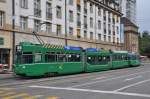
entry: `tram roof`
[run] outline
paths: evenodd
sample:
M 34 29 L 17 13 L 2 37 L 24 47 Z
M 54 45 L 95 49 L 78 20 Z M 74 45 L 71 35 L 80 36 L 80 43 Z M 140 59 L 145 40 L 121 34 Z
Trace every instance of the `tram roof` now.
M 23 52 L 45 52 L 43 51 L 48 52 L 56 52 L 71 53 L 75 53 L 82 52 L 82 50 L 66 50 L 65 51 L 64 46 L 60 45 L 56 45 L 46 44 L 35 44 L 28 42 L 21 42 L 19 45 L 23 46 L 22 47 Z
M 110 55 L 110 52 L 108 51 L 99 51 L 97 52 L 87 52 L 87 55 L 93 55 L 91 56 L 95 55 L 93 56 L 102 55 L 108 55 L 106 56 Z
M 127 51 L 111 51 L 114 53 L 123 54 L 127 54 L 129 52 Z

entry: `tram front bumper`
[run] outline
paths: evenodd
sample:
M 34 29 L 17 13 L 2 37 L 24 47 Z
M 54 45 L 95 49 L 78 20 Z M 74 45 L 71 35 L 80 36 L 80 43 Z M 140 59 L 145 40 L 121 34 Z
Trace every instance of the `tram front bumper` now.
M 15 65 L 17 66 L 13 66 L 13 72 L 18 75 L 25 75 L 26 71 L 26 66 L 22 65 L 23 66 L 19 66 Z

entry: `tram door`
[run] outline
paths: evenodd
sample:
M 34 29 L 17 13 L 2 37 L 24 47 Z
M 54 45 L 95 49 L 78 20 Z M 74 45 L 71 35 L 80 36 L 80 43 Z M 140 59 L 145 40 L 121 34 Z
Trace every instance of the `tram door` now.
M 87 70 L 87 63 L 86 65 L 87 61 L 87 56 L 85 52 L 84 51 L 82 55 L 83 57 L 83 62 L 84 72 L 88 71 Z

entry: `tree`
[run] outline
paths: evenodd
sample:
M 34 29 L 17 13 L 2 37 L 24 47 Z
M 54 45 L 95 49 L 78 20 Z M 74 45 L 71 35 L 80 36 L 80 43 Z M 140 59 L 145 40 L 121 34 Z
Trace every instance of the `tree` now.
M 150 33 L 147 31 L 145 31 L 141 34 L 143 34 L 142 37 L 139 37 L 139 45 L 140 53 L 141 55 L 145 55 L 150 54 L 150 52 L 148 51 L 150 44 Z
M 144 51 L 145 55 L 149 57 L 150 59 L 150 44 L 147 46 L 146 47 Z
M 150 35 L 149 36 L 149 31 L 144 31 L 142 34 L 143 37 L 149 37 Z

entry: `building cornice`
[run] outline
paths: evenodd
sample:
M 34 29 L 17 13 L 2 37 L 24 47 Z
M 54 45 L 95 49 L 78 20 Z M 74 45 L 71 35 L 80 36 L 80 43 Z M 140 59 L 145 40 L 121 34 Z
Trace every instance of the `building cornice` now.
M 86 0 L 93 3 L 94 3 L 99 6 L 104 8 L 105 9 L 110 11 L 120 16 L 124 15 L 118 10 L 116 10 L 109 6 L 98 0 Z

